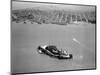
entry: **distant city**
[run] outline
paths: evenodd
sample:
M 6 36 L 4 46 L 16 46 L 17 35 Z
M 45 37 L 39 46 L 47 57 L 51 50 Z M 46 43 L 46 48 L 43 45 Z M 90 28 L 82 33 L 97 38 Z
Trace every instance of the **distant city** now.
M 27 9 L 22 9 L 12 10 L 12 21 L 17 23 L 22 22 L 26 24 L 27 22 L 25 21 L 27 21 L 33 24 L 33 23 L 44 24 L 42 23 L 47 24 L 53 24 L 66 25 L 72 23 L 83 22 L 95 24 L 96 23 L 96 19 L 95 16 L 96 18 L 95 11 L 91 11 L 81 12 L 69 11 L 71 10 L 67 11 L 69 10 L 58 10 L 60 9 L 56 10 L 58 9 L 54 10 L 46 10 L 42 9 L 38 8 L 40 9 L 36 8 L 25 8 Z

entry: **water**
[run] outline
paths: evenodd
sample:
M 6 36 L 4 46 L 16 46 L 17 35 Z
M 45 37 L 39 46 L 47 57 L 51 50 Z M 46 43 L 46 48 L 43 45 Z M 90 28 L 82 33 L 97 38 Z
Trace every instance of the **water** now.
M 12 51 L 11 49 L 12 59 L 11 57 L 12 72 L 16 73 L 35 72 L 51 71 L 68 70 L 82 69 L 86 69 L 95 68 L 95 25 L 90 24 L 84 25 L 71 25 L 65 26 L 45 24 L 40 25 L 38 24 L 33 24 L 27 23 L 29 24 L 17 23 L 12 23 Z M 44 45 L 46 44 L 51 44 L 56 45 L 59 49 L 63 48 L 64 49 L 68 49 L 68 52 L 73 54 L 73 59 L 69 60 L 59 60 L 55 58 L 52 58 L 46 55 L 40 54 L 37 51 L 37 47 L 40 45 Z M 73 41 L 76 39 L 78 42 Z

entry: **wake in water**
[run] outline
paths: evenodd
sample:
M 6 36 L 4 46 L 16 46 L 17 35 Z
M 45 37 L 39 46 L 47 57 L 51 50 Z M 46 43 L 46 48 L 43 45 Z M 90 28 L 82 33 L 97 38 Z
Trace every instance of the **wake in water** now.
M 75 43 L 80 44 L 78 45 L 86 49 L 91 49 L 79 41 L 75 38 L 72 39 Z

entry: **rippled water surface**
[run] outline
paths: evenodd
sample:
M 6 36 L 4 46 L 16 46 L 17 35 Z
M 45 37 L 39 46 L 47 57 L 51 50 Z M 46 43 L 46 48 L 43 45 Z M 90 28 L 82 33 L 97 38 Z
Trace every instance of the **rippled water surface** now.
M 33 24 L 27 23 L 29 24 L 17 23 L 12 23 L 12 51 L 11 49 L 12 58 L 11 62 L 12 68 L 12 72 L 16 73 L 35 72 L 53 71 L 66 70 L 84 69 L 96 68 L 95 67 L 95 25 L 90 24 L 74 25 L 63 26 L 59 25 L 45 24 Z M 44 45 L 46 44 L 51 44 L 55 45 L 60 49 L 66 49 L 67 47 L 68 52 L 73 54 L 73 59 L 67 60 L 59 60 L 55 58 L 52 58 L 46 55 L 44 55 L 38 54 L 37 49 L 38 46 L 40 45 Z

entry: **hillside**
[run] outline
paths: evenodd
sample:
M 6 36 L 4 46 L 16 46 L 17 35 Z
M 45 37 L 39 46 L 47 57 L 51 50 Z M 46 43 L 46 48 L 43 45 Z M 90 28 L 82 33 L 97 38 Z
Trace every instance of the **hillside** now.
M 26 24 L 27 22 L 25 21 L 27 21 L 33 24 L 33 23 L 44 24 L 56 24 L 63 25 L 67 25 L 71 23 L 80 22 L 92 23 L 95 24 L 96 22 L 96 16 L 95 7 L 91 6 L 87 6 L 71 5 L 66 5 L 68 4 L 64 5 L 59 4 L 39 3 L 19 2 L 14 2 L 13 0 L 12 5 L 12 21 L 17 22 L 15 23 L 24 22 Z

